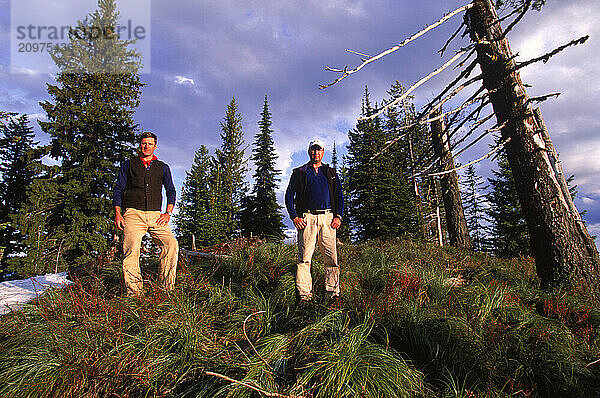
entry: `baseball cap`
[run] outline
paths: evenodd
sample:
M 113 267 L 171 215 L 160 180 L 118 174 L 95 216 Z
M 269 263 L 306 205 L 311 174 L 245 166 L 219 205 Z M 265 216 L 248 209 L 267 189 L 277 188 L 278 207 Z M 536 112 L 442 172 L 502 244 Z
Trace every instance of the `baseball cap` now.
M 325 145 L 324 144 L 321 140 L 317 139 L 314 139 L 309 142 L 308 149 L 312 148 L 311 147 L 316 145 L 323 149 L 325 149 Z

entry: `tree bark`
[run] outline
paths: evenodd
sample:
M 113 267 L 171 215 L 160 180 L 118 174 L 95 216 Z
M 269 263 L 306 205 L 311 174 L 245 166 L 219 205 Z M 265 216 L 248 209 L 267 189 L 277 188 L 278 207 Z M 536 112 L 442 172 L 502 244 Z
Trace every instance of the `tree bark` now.
M 450 241 L 450 245 L 470 250 L 473 248 L 471 238 L 469 234 L 462 204 L 458 183 L 458 178 L 456 170 L 442 175 L 440 178 L 441 188 L 444 205 L 446 220 Z M 454 163 L 450 149 L 450 143 L 444 128 L 443 119 L 439 119 L 431 123 L 431 132 L 436 156 L 440 161 L 441 166 L 440 171 L 451 170 L 455 168 Z
M 477 58 L 483 74 L 483 85 L 488 90 L 498 125 L 506 123 L 501 132 L 503 140 L 511 137 L 505 148 L 531 238 L 531 247 L 536 263 L 537 273 L 544 285 L 560 285 L 570 288 L 576 288 L 598 300 L 600 296 L 600 259 L 596 247 L 578 213 L 571 197 L 564 189 L 566 183 L 540 112 L 534 112 L 519 74 L 515 69 L 516 65 L 507 39 L 502 37 L 502 31 L 495 8 L 490 0 L 473 0 L 473 6 L 465 15 L 472 41 L 476 43 Z

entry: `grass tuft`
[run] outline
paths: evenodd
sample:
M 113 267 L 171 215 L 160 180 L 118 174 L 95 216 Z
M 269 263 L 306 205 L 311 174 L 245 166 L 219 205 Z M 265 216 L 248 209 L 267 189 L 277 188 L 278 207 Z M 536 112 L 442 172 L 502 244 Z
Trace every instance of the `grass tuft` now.
M 178 275 L 176 290 L 166 293 L 154 285 L 156 263 L 150 262 L 145 294 L 139 298 L 124 298 L 120 263 L 111 264 L 61 290 L 53 290 L 23 308 L 0 318 L 0 397 L 88 397 L 105 396 L 138 397 L 254 397 L 272 395 L 304 397 L 582 397 L 600 395 L 600 307 L 577 292 L 541 289 L 531 258 L 502 260 L 483 254 L 474 254 L 408 240 L 392 240 L 340 246 L 342 301 L 329 304 L 323 290 L 323 262 L 318 252 L 313 262 L 314 298 L 312 307 L 298 308 L 294 280 L 297 249 L 291 245 L 268 244 L 237 249 L 230 260 L 188 262 Z

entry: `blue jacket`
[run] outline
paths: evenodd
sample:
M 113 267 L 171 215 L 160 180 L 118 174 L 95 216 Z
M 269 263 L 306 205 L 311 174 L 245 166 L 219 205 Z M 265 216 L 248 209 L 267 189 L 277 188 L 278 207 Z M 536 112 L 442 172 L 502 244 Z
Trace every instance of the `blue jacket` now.
M 285 195 L 285 202 L 289 215 L 292 220 L 300 214 L 300 216 L 308 210 L 317 210 L 315 209 L 308 209 L 307 205 L 309 192 L 307 192 L 306 185 L 307 171 L 308 167 L 313 167 L 308 163 L 293 170 Z M 321 170 L 327 178 L 329 193 L 329 198 L 332 206 L 331 210 L 335 217 L 342 218 L 344 207 L 343 195 L 340 182 L 335 169 L 330 167 L 326 164 L 322 164 Z

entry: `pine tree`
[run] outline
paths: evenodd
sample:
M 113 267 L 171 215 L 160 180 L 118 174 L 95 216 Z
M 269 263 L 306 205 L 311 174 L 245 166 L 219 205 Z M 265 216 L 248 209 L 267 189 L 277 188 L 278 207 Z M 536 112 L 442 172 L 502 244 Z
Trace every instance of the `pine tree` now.
M 359 120 L 356 129 L 349 132 L 348 159 L 348 211 L 350 215 L 352 229 L 360 240 L 387 237 L 400 236 L 406 233 L 412 234 L 419 228 L 410 187 L 406 178 L 397 166 L 397 161 L 395 156 L 388 154 L 371 159 L 390 137 L 383 131 L 381 118 Z M 366 88 L 362 111 L 362 116 L 369 116 L 377 109 L 370 106 L 368 90 Z
M 337 152 L 336 143 L 334 140 L 333 144 L 332 155 L 332 167 L 338 171 L 339 171 L 338 164 L 338 157 Z
M 473 164 L 467 167 L 461 183 L 462 187 L 461 193 L 463 197 L 464 208 L 468 229 L 473 240 L 474 250 L 479 251 L 483 251 L 488 249 L 488 245 L 485 230 L 485 209 L 482 203 L 486 198 L 482 193 L 485 188 L 483 178 L 476 173 Z
M 490 185 L 490 191 L 486 197 L 490 205 L 488 212 L 491 224 L 491 239 L 494 253 L 500 257 L 512 257 L 530 254 L 529 236 L 526 222 L 523 217 L 513 176 L 505 154 L 502 152 L 498 159 L 499 171 L 491 170 L 495 178 L 487 178 Z
M 41 172 L 41 158 L 43 153 L 34 140 L 33 128 L 29 123 L 27 115 L 5 114 L 0 114 L 0 203 L 2 204 L 0 212 L 0 225 L 4 226 L 0 230 L 0 245 L 3 249 L 0 258 L 0 280 L 4 279 L 8 273 L 11 254 L 22 253 L 25 249 L 22 243 L 24 238 L 20 233 L 14 219 L 19 212 L 20 208 L 26 200 L 27 190 L 36 176 Z
M 241 222 L 243 234 L 247 236 L 251 233 L 256 236 L 265 237 L 272 240 L 279 241 L 283 239 L 285 226 L 282 221 L 281 206 L 278 205 L 275 192 L 278 186 L 280 171 L 275 169 L 275 165 L 277 158 L 272 137 L 271 120 L 271 114 L 268 108 L 268 99 L 265 95 L 263 109 L 259 123 L 259 131 L 256 135 L 251 159 L 255 166 L 253 191 L 251 195 L 245 197 L 243 201 L 243 210 Z
M 225 219 L 225 233 L 227 237 L 231 237 L 235 235 L 239 228 L 239 220 L 242 200 L 246 190 L 244 179 L 246 171 L 246 161 L 244 158 L 244 144 L 242 126 L 241 127 L 242 118 L 238 111 L 238 107 L 234 96 L 228 106 L 224 120 L 221 124 L 222 131 L 220 136 L 222 141 L 221 149 L 216 151 L 216 156 L 219 164 L 220 182 L 222 188 Z
M 345 213 L 343 216 L 342 222 L 340 228 L 336 231 L 336 235 L 337 239 L 343 242 L 350 242 L 351 238 L 351 232 L 350 225 L 351 225 L 349 212 L 348 211 L 348 200 L 347 202 L 349 196 L 348 191 L 348 176 L 347 157 L 342 155 L 342 165 L 338 170 L 336 166 L 337 174 L 339 178 L 346 207 Z M 337 161 L 337 156 L 333 158 Z M 331 164 L 334 164 L 333 159 Z M 335 142 L 334 144 L 334 150 L 335 148 Z
M 111 219 L 111 190 L 119 164 L 133 153 L 136 125 L 131 118 L 138 104 L 142 84 L 137 73 L 140 66 L 140 55 L 128 48 L 129 42 L 121 40 L 113 33 L 119 19 L 115 0 L 99 0 L 97 10 L 78 23 L 78 27 L 91 26 L 99 27 L 109 33 L 96 38 L 72 36 L 69 43 L 56 49 L 51 55 L 58 68 L 57 85 L 47 84 L 51 100 L 40 104 L 47 114 L 48 122 L 40 122 L 41 129 L 50 136 L 50 156 L 59 162 L 59 166 L 45 178 L 33 183 L 25 214 L 20 219 L 21 230 L 28 235 L 28 263 L 36 262 L 37 269 L 45 269 L 57 259 L 73 264 L 85 263 L 107 249 L 109 239 L 113 231 Z M 39 203 L 40 197 L 45 197 L 46 201 Z M 41 241 L 47 242 L 40 248 Z
M 199 245 L 204 245 L 211 241 L 209 237 L 210 233 L 207 229 L 207 219 L 210 212 L 211 197 L 210 186 L 210 176 L 211 158 L 206 147 L 203 145 L 196 151 L 193 163 L 189 171 L 186 172 L 186 178 L 183 185 L 181 196 L 179 200 L 179 210 L 175 218 L 178 240 L 181 246 L 191 247 L 193 235 Z
M 230 210 L 226 196 L 225 186 L 223 178 L 223 174 L 220 163 L 216 156 L 212 156 L 209 171 L 210 177 L 209 182 L 210 204 L 204 236 L 205 236 L 207 245 L 223 242 L 232 237 L 228 231 L 228 215 Z
M 410 124 L 415 120 L 414 105 L 410 102 L 414 97 L 409 96 L 397 107 L 390 107 L 385 114 L 386 118 L 384 125 L 386 142 L 404 134 L 405 137 L 390 148 L 389 153 L 382 155 L 388 157 L 393 176 L 395 187 L 393 188 L 397 197 L 398 211 L 397 220 L 399 224 L 398 229 L 403 233 L 407 233 L 416 236 L 421 234 L 423 222 L 419 184 L 415 176 L 417 172 L 414 158 L 422 155 L 429 143 L 427 139 L 428 134 L 425 128 L 418 126 L 407 130 L 403 127 Z M 387 92 L 390 96 L 389 101 L 393 101 L 404 93 L 404 88 L 397 80 Z

